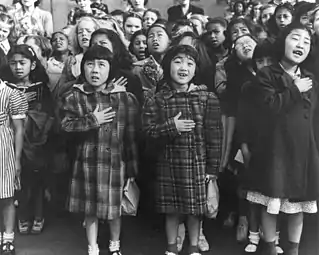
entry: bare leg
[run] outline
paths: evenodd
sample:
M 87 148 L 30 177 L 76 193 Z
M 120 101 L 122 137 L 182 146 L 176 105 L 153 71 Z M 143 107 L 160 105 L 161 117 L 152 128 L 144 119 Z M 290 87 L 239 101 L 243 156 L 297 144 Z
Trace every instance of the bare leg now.
M 91 246 L 94 250 L 97 246 L 97 242 L 98 226 L 98 219 L 95 217 L 87 217 L 85 218 L 86 230 L 87 238 L 89 246 Z
M 198 252 L 198 243 L 200 231 L 200 219 L 198 216 L 188 215 L 187 222 L 188 231 L 189 235 L 190 249 L 189 253 Z
M 179 215 L 177 214 L 166 214 L 166 232 L 168 247 L 168 251 L 172 252 L 177 254 L 177 246 L 176 242 L 178 234 L 179 219 Z
M 4 207 L 3 208 L 4 227 L 4 231 L 9 234 L 13 233 L 14 232 L 15 224 L 15 219 L 16 211 L 15 207 L 13 203 L 13 199 L 9 199 L 4 203 L 6 203 Z
M 275 247 L 276 233 L 276 225 L 277 215 L 268 213 L 266 207 L 265 207 L 263 208 L 262 209 L 262 215 L 261 220 L 262 224 L 262 228 L 264 236 L 265 243 L 265 248 L 263 252 L 263 255 L 277 255 L 276 246 Z
M 299 245 L 302 233 L 303 227 L 303 213 L 296 213 L 298 214 L 293 214 L 288 216 L 288 233 L 289 245 L 287 251 L 286 250 L 287 255 L 298 255 L 299 249 Z
M 110 237 L 111 241 L 118 241 L 120 240 L 121 228 L 121 217 L 118 218 L 113 220 L 111 220 L 109 221 L 110 231 Z

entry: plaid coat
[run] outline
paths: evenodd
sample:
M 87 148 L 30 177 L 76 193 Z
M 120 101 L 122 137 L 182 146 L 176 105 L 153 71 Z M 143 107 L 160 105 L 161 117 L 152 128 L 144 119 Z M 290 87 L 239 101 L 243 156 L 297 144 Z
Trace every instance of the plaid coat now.
M 212 174 L 217 175 L 221 156 L 222 130 L 219 102 L 213 93 L 207 92 L 206 86 L 195 86 L 188 92 L 179 93 L 168 85 L 164 84 L 159 92 L 153 97 L 146 100 L 144 108 L 143 119 L 143 129 L 150 138 L 158 138 L 161 146 L 157 151 L 158 157 L 156 179 L 157 177 L 157 208 L 160 213 L 175 213 L 193 215 L 204 215 L 206 208 L 206 189 L 205 180 L 206 174 Z M 195 129 L 191 132 L 178 133 L 173 119 L 180 111 L 182 114 L 181 119 L 191 119 L 195 121 L 196 125 Z
M 138 104 L 136 99 L 132 94 L 125 91 L 115 91 L 112 85 L 102 91 L 98 92 L 90 91 L 90 85 L 84 84 L 76 84 L 73 88 L 66 96 L 63 101 L 63 108 L 65 112 L 65 116 L 62 122 L 62 128 L 67 132 L 78 133 L 76 155 L 74 165 L 69 204 L 69 210 L 72 212 L 81 212 L 88 216 L 95 216 L 101 219 L 106 219 L 111 220 L 121 216 L 121 203 L 125 178 L 134 177 L 137 175 L 137 136 Z M 99 125 L 93 113 L 98 105 L 100 110 L 112 107 L 116 114 L 113 122 Z

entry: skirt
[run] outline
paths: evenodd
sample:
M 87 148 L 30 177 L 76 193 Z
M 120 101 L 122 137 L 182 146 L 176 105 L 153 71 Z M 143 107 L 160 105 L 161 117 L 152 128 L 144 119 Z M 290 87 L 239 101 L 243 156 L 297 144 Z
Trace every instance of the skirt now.
M 275 198 L 269 197 L 257 192 L 248 191 L 247 196 L 247 200 L 253 203 L 260 204 L 267 207 L 267 212 L 271 214 L 279 214 L 279 212 L 282 212 L 288 214 L 294 214 L 303 212 L 304 213 L 310 213 L 312 214 L 317 212 L 317 202 L 315 201 L 294 202 L 290 202 L 289 199 L 285 199 Z

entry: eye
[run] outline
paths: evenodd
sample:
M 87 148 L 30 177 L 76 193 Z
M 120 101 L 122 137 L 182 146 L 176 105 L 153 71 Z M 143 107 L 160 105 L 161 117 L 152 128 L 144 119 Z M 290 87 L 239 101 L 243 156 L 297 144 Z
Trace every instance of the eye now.
M 188 66 L 190 67 L 194 66 L 194 63 L 192 62 L 188 62 Z

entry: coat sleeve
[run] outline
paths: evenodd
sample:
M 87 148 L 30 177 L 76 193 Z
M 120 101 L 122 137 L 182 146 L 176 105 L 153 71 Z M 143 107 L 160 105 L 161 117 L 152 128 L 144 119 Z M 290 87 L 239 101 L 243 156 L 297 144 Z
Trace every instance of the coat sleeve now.
M 81 107 L 81 105 L 74 92 L 70 92 L 65 98 L 64 97 L 62 103 L 63 105 L 64 117 L 61 124 L 62 129 L 67 132 L 85 132 L 98 129 L 100 126 L 96 118 L 93 113 L 81 114 L 82 111 L 80 111 Z
M 137 177 L 138 171 L 138 135 L 140 126 L 140 108 L 137 99 L 133 96 L 128 96 L 128 101 L 127 122 L 127 126 L 125 127 L 126 131 L 126 137 L 125 141 L 126 141 L 125 147 L 126 153 L 125 151 L 126 159 L 126 174 L 128 178 L 133 177 Z
M 282 85 L 284 90 L 279 90 L 275 88 L 277 82 L 285 82 L 283 75 L 279 80 L 275 81 L 270 73 L 270 69 L 265 69 L 258 73 L 257 78 L 257 93 L 255 99 L 257 104 L 262 104 L 261 106 L 267 110 L 275 114 L 288 111 L 295 106 L 298 101 L 302 100 L 302 97 L 296 85 Z
M 153 138 L 168 137 L 173 138 L 180 134 L 179 133 L 176 127 L 173 117 L 169 118 L 165 121 L 161 122 L 159 118 L 160 113 L 160 109 L 154 97 L 150 97 L 152 98 L 147 98 L 144 105 L 143 118 L 142 117 L 143 123 L 143 130 L 146 134 L 148 136 Z
M 205 137 L 206 145 L 206 174 L 218 175 L 220 164 L 222 152 L 222 133 L 223 127 L 222 129 L 221 115 L 219 103 L 217 98 L 212 94 L 210 94 L 207 103 L 204 124 Z

